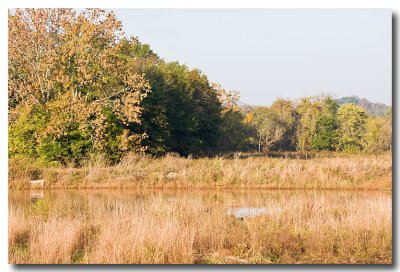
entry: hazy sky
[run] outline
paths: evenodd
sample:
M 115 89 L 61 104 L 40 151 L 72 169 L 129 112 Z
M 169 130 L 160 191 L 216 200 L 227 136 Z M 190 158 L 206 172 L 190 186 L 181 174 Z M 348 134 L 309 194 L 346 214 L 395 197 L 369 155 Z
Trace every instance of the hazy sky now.
M 167 61 L 178 61 L 192 68 L 198 68 L 206 74 L 211 82 L 219 83 L 226 89 L 240 91 L 242 101 L 246 103 L 268 105 L 278 97 L 289 98 L 296 98 L 307 95 L 330 94 L 336 97 L 355 95 L 368 99 L 373 102 L 382 102 L 391 105 L 391 11 L 387 9 L 349 9 L 345 10 L 297 9 L 213 9 L 115 9 L 117 17 L 122 21 L 126 34 L 138 36 L 141 41 L 149 44 L 154 51 Z

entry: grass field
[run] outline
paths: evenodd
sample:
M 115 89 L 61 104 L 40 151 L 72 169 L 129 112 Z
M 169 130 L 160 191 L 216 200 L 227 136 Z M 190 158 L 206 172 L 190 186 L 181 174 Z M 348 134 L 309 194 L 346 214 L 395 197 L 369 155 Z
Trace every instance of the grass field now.
M 9 159 L 9 188 L 30 188 L 29 180 L 44 179 L 44 187 L 49 188 L 206 188 L 268 188 L 291 189 L 379 189 L 392 190 L 392 160 L 391 153 L 380 155 L 346 155 L 338 153 L 323 157 L 308 159 L 293 159 L 260 157 L 234 158 L 212 158 L 190 159 L 170 155 L 160 158 L 152 158 L 144 156 L 130 155 L 117 165 L 109 165 L 100 156 L 90 160 L 81 167 L 54 167 L 43 165 L 28 159 Z

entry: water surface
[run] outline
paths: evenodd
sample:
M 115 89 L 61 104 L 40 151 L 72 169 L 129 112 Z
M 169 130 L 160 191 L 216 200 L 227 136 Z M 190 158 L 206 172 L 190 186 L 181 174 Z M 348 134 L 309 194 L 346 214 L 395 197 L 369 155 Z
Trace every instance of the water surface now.
M 190 207 L 193 202 L 203 207 L 205 216 L 211 210 L 220 210 L 223 214 L 239 218 L 255 217 L 281 214 L 300 207 L 302 211 L 308 209 L 317 212 L 329 209 L 333 210 L 340 207 L 353 208 L 352 213 L 364 213 L 375 204 L 383 202 L 386 206 L 391 205 L 391 192 L 349 191 L 310 191 L 288 190 L 220 190 L 216 191 L 206 190 L 197 191 L 185 190 L 72 190 L 65 191 L 28 190 L 9 193 L 9 205 L 24 210 L 28 213 L 32 213 L 39 202 L 48 204 L 48 211 L 51 215 L 52 208 L 60 205 L 71 206 L 75 207 L 78 214 L 82 207 L 95 209 L 94 205 L 103 205 L 107 207 L 114 207 L 121 205 L 135 211 L 145 211 L 146 206 L 156 202 L 160 204 L 164 203 Z M 375 214 L 380 212 L 375 210 Z

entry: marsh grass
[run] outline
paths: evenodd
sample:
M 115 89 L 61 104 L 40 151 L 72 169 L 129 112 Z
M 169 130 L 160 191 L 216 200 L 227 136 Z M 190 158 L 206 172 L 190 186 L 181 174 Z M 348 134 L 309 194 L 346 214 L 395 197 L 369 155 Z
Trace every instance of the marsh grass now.
M 218 191 L 198 193 L 161 191 L 146 192 L 98 191 L 90 192 L 52 192 L 44 196 L 50 207 L 47 215 L 36 210 L 25 193 L 10 193 L 9 218 L 9 263 L 221 263 L 392 263 L 392 238 L 391 193 L 313 192 L 278 191 L 261 193 L 249 192 L 230 192 Z M 241 220 L 227 214 L 227 206 L 262 206 L 274 212 Z
M 391 154 L 375 155 L 346 155 L 340 154 L 306 160 L 300 159 L 270 158 L 266 157 L 229 158 L 212 158 L 190 159 L 184 158 L 171 154 L 161 158 L 154 158 L 132 154 L 125 157 L 118 165 L 110 165 L 103 158 L 94 157 L 89 160 L 81 167 L 54 167 L 37 165 L 32 162 L 22 162 L 17 159 L 10 159 L 9 166 L 9 188 L 27 188 L 31 186 L 27 181 L 34 178 L 32 172 L 37 177 L 45 179 L 45 187 L 50 188 L 187 188 L 250 188 L 309 189 L 386 189 L 390 190 L 392 186 L 392 159 Z

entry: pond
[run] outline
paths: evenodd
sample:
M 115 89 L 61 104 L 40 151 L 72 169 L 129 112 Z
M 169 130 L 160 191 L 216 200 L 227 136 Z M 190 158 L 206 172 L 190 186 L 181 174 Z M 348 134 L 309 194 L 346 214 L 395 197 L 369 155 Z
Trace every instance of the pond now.
M 364 213 L 371 205 L 383 202 L 391 206 L 391 192 L 324 191 L 272 190 L 223 190 L 219 191 L 203 190 L 195 192 L 183 190 L 130 190 L 126 191 L 114 190 L 70 190 L 64 191 L 56 190 L 52 191 L 40 190 L 27 190 L 18 192 L 9 192 L 9 204 L 23 209 L 29 213 L 38 201 L 49 204 L 49 213 L 51 213 L 51 206 L 57 207 L 58 203 L 67 206 L 74 202 L 77 208 L 84 206 L 90 208 L 94 205 L 118 206 L 124 204 L 130 210 L 143 210 L 146 205 L 153 202 L 178 203 L 182 205 L 193 203 L 204 206 L 204 214 L 211 209 L 224 211 L 228 215 L 240 218 L 252 217 L 284 212 L 300 206 L 305 206 L 316 211 L 323 209 L 334 210 L 336 205 L 346 204 L 358 208 L 352 212 Z

